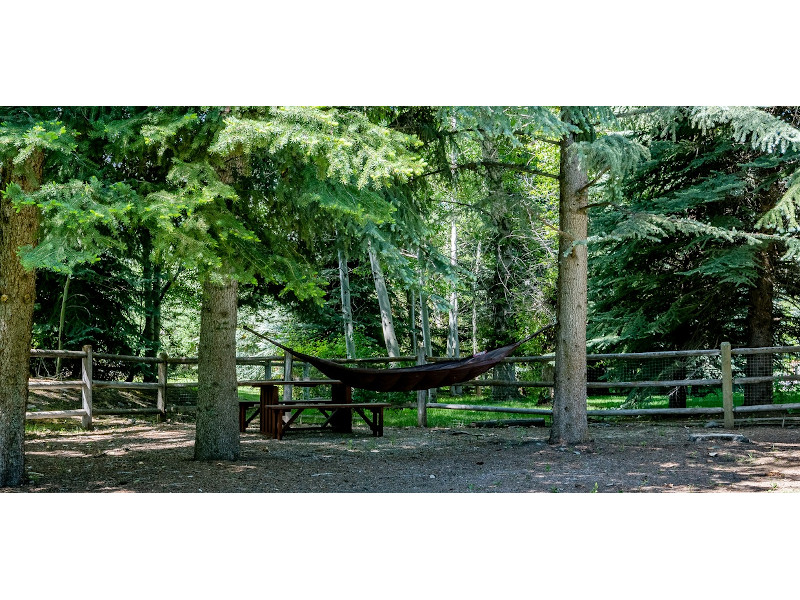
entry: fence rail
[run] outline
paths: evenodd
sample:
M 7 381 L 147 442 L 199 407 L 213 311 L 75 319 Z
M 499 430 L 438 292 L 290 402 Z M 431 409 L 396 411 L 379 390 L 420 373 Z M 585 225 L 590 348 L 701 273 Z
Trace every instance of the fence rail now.
M 722 405 L 705 407 L 592 409 L 587 411 L 589 416 L 601 417 L 648 415 L 723 415 L 726 427 L 733 427 L 735 414 L 800 410 L 800 403 L 787 402 L 733 407 L 733 386 L 783 385 L 800 380 L 800 346 L 732 349 L 725 341 L 718 349 L 612 354 L 587 354 L 587 361 L 599 373 L 587 379 L 586 389 L 605 390 L 643 390 L 722 387 Z M 27 419 L 81 418 L 84 426 L 90 429 L 93 415 L 156 414 L 162 421 L 166 415 L 168 389 L 197 388 L 197 381 L 168 381 L 167 368 L 198 364 L 198 357 L 172 357 L 162 354 L 157 357 L 143 357 L 93 352 L 91 346 L 85 346 L 82 351 L 31 350 L 31 358 L 65 358 L 81 360 L 81 379 L 29 381 L 29 390 L 76 389 L 81 390 L 81 409 L 26 412 Z M 312 378 L 310 364 L 292 361 L 291 355 L 237 356 L 236 365 L 264 370 L 239 379 L 238 385 L 245 387 L 266 379 L 284 386 L 284 397 L 291 397 L 294 381 L 314 382 L 321 385 L 331 383 L 330 378 Z M 543 363 L 542 374 L 537 380 L 475 379 L 459 385 L 476 387 L 553 388 L 553 381 L 546 378 L 546 366 L 554 362 L 554 354 L 506 358 L 503 362 L 520 364 L 527 369 Z M 95 380 L 92 375 L 95 361 L 131 362 L 158 366 L 156 382 Z M 156 392 L 155 405 L 151 407 L 98 409 L 92 406 L 93 389 L 152 390 Z M 436 409 L 552 415 L 552 409 L 495 406 L 433 401 L 424 394 L 419 394 L 416 405 L 420 425 L 427 423 L 427 409 Z M 408 357 L 404 356 L 336 360 L 344 364 L 415 362 L 419 364 L 449 360 L 445 357 Z M 768 365 L 769 374 L 764 374 L 765 366 L 757 375 L 748 375 L 748 364 L 742 363 L 766 355 L 785 355 L 779 366 L 785 371 L 776 373 L 773 365 Z M 294 378 L 292 369 L 302 369 L 302 375 Z M 303 388 L 304 397 L 311 393 L 307 383 Z M 279 379 L 274 378 L 273 367 L 279 368 Z

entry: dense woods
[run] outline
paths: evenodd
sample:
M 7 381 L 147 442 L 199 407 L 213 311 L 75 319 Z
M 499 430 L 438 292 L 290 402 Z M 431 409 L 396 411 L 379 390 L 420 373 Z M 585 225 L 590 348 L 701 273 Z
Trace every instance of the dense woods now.
M 555 352 L 552 442 L 578 443 L 586 440 L 586 351 L 691 350 L 727 342 L 752 347 L 799 343 L 797 207 L 800 196 L 800 110 L 796 107 L 464 107 L 450 106 L 232 107 L 4 107 L 0 116 L 0 485 L 18 485 L 24 473 L 23 441 L 30 347 L 77 349 L 88 343 L 101 352 L 154 356 L 162 352 L 200 355 L 196 458 L 234 460 L 238 455 L 234 358 L 238 348 L 259 349 L 257 340 L 236 333 L 242 323 L 268 332 L 300 350 L 326 357 L 432 354 L 458 356 L 508 344 L 552 323 L 556 327 L 522 347 L 523 354 Z M 748 404 L 772 403 L 771 383 L 747 386 Z M 155 374 L 141 367 L 122 375 L 151 381 Z M 753 356 L 749 374 L 765 374 L 764 365 Z M 518 392 L 497 387 L 497 397 Z M 513 379 L 513 368 L 497 378 Z

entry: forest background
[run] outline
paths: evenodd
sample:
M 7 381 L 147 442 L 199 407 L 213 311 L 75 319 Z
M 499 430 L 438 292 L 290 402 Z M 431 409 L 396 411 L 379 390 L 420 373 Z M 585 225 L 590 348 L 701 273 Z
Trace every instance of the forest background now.
M 546 85 L 529 77 L 520 78 L 520 73 L 529 71 L 517 62 L 509 71 L 498 70 L 497 61 L 482 52 L 480 58 L 472 54 L 469 66 L 450 65 L 450 70 L 430 66 L 429 56 L 412 49 L 401 59 L 384 55 L 379 59 L 361 51 L 362 46 L 369 41 L 376 45 L 383 37 L 380 26 L 369 27 L 355 35 L 332 37 L 319 28 L 313 33 L 339 49 L 338 60 L 357 56 L 366 69 L 375 73 L 406 73 L 409 60 L 416 65 L 414 77 L 397 81 L 385 90 L 432 88 L 441 90 L 441 79 L 448 78 L 447 91 L 433 101 L 421 96 L 403 97 L 403 92 L 373 97 L 367 104 L 379 106 L 387 95 L 399 106 L 422 105 L 446 106 L 463 104 L 495 106 L 528 104 L 531 96 L 544 105 L 596 104 L 600 106 L 625 105 L 703 105 L 744 104 L 790 106 L 792 93 L 771 95 L 775 81 L 786 82 L 781 89 L 790 90 L 778 64 L 773 71 L 756 58 L 754 53 L 737 52 L 735 61 L 696 60 L 702 56 L 715 56 L 711 48 L 727 46 L 727 37 L 720 33 L 705 36 L 690 56 L 671 52 L 669 58 L 646 53 L 635 56 L 630 47 L 672 47 L 673 32 L 682 30 L 682 20 L 680 6 L 673 13 L 659 16 L 662 27 L 626 28 L 625 35 L 608 35 L 620 31 L 620 24 L 583 7 L 591 18 L 591 25 L 583 29 L 578 26 L 577 37 L 589 40 L 603 39 L 604 52 L 593 51 L 597 64 L 617 64 L 617 57 L 625 56 L 631 75 L 610 77 L 607 67 L 592 69 L 580 68 L 579 85 L 574 85 L 575 77 L 549 78 Z M 100 61 L 98 70 L 105 73 L 104 87 L 87 96 L 85 82 L 70 104 L 79 105 L 180 105 L 202 98 L 203 104 L 223 106 L 232 105 L 262 105 L 267 103 L 250 87 L 233 99 L 206 93 L 208 84 L 196 87 L 194 98 L 158 95 L 133 95 L 139 102 L 129 102 L 131 95 L 123 96 L 119 90 L 172 89 L 176 77 L 185 82 L 209 80 L 208 72 L 227 73 L 221 80 L 230 85 L 247 86 L 241 82 L 252 81 L 251 73 L 259 71 L 258 65 L 233 60 L 230 54 L 197 50 L 207 61 L 201 66 L 195 63 L 181 65 L 180 73 L 166 70 L 149 74 L 140 66 L 164 62 L 162 53 L 150 48 L 128 64 L 137 68 L 120 69 L 120 63 Z M 63 100 L 52 95 L 52 89 L 75 89 L 78 75 L 57 69 L 48 73 L 46 86 L 38 88 L 34 85 L 15 86 L 16 93 L 5 103 L 16 106 L 59 104 Z M 470 23 L 470 11 L 459 14 L 431 8 L 429 14 L 433 21 L 456 23 L 466 32 L 481 33 L 477 37 L 516 56 L 529 56 L 529 49 L 521 38 L 510 43 L 506 36 L 501 39 L 476 31 Z M 342 89 L 341 77 L 335 69 L 314 68 L 314 60 L 306 59 L 307 71 L 318 74 L 313 86 L 305 87 L 305 94 L 272 96 L 276 101 L 290 105 L 304 105 L 319 99 L 311 93 L 320 89 Z M 108 27 L 89 43 L 86 36 L 77 36 L 72 43 L 72 53 L 63 58 L 79 64 L 89 55 L 98 60 L 96 47 L 113 46 L 118 34 Z M 507 82 L 525 80 L 525 88 L 519 87 L 499 98 L 476 93 L 475 71 L 496 73 Z M 681 89 L 708 90 L 708 69 L 713 69 L 715 82 L 722 82 L 713 92 L 688 98 L 684 95 L 671 96 L 673 88 L 664 88 L 661 83 L 666 76 L 678 77 L 675 63 L 698 65 L 694 68 L 680 69 Z M 250 55 L 264 49 L 256 42 L 260 36 L 253 19 L 229 19 L 225 21 L 232 27 L 244 28 L 250 35 L 222 36 L 231 48 L 248 39 Z M 301 89 L 310 78 L 296 79 L 297 63 L 293 61 L 271 61 L 269 66 L 271 79 L 293 81 L 293 90 Z M 348 81 L 348 92 L 336 98 L 323 98 L 328 105 L 347 106 L 363 103 L 369 94 L 349 95 L 355 86 Z M 734 10 L 730 15 L 713 15 L 714 31 L 721 32 L 738 29 L 729 19 L 737 17 Z M 588 48 L 562 50 L 566 65 L 584 64 Z M 767 30 L 770 11 L 765 9 L 762 14 L 748 15 L 749 28 Z M 400 16 L 401 22 L 408 24 L 408 30 L 417 30 L 416 13 L 411 9 L 408 14 Z M 209 535 L 232 541 L 224 526 L 210 526 Z M 694 12 L 699 22 L 711 22 L 711 13 L 704 8 L 695 7 Z M 558 39 L 539 33 L 539 39 L 553 48 L 559 48 Z M 146 30 L 145 9 L 141 15 L 133 15 L 134 24 Z M 434 48 L 434 55 L 448 56 L 452 54 L 451 47 L 439 46 Z M 759 83 L 743 86 L 739 84 L 743 71 Z M 192 536 L 192 528 L 179 519 L 177 523 L 184 535 Z M 117 89 L 117 97 L 109 102 L 102 89 Z M 604 511 L 622 512 L 619 505 L 604 505 Z M 619 80 L 635 78 L 637 86 L 633 89 Z M 28 70 L 12 65 L 12 76 Z M 562 18 L 554 12 L 546 14 L 556 23 Z M 541 92 L 543 88 L 560 90 L 551 95 Z M 540 505 L 545 511 L 554 509 L 554 505 Z M 562 499 L 575 512 L 577 506 Z M 647 97 L 636 96 L 644 88 Z M 515 510 L 522 510 L 519 505 L 511 502 Z M 256 91 L 263 92 L 263 82 Z M 450 549 L 443 545 L 443 554 Z M 625 509 L 630 514 L 630 504 Z M 478 84 L 482 91 L 486 86 Z

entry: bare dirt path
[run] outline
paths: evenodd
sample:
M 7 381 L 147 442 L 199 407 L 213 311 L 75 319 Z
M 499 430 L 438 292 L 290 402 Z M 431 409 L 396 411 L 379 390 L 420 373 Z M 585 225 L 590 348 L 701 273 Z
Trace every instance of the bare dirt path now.
M 242 434 L 241 459 L 235 462 L 197 462 L 192 459 L 194 427 L 191 423 L 156 423 L 117 418 L 98 418 L 93 431 L 52 429 L 28 433 L 26 444 L 27 485 L 3 492 L 248 492 L 264 493 L 421 492 L 448 493 L 493 492 L 777 492 L 800 491 L 800 429 L 758 426 L 736 430 L 750 441 L 715 439 L 693 441 L 689 435 L 722 432 L 676 424 L 620 424 L 591 426 L 592 443 L 574 447 L 549 446 L 547 430 L 541 428 L 449 429 L 386 428 L 384 438 L 372 438 L 366 428 L 355 428 L 353 435 L 315 432 L 291 432 L 280 442 L 252 433 Z

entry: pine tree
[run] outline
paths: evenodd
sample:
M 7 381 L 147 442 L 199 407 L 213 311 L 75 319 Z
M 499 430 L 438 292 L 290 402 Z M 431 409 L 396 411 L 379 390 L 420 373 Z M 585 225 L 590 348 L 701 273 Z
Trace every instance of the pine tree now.
M 371 206 L 381 206 L 385 196 L 376 193 L 421 171 L 421 164 L 409 149 L 415 144 L 412 138 L 372 123 L 362 112 L 298 107 L 212 109 L 200 115 L 183 111 L 166 111 L 158 122 L 142 128 L 142 135 L 175 156 L 168 178 L 174 189 L 150 195 L 157 243 L 175 247 L 186 264 L 199 269 L 203 278 L 203 315 L 223 311 L 226 317 L 201 321 L 201 371 L 210 384 L 199 389 L 197 437 L 194 456 L 199 459 L 235 459 L 238 455 L 238 430 L 218 424 L 235 422 L 237 397 L 227 382 L 235 379 L 235 308 L 236 282 L 253 282 L 256 273 L 279 283 L 299 297 L 321 297 L 321 281 L 295 244 L 318 234 L 313 215 L 370 215 Z M 180 215 L 180 230 L 171 220 Z M 213 336 L 205 330 L 215 321 Z M 226 381 L 226 385 L 212 386 L 214 380 Z
M 49 155 L 71 151 L 71 141 L 64 127 L 50 112 L 22 109 L 4 109 L 0 114 L 0 487 L 21 485 L 24 475 L 24 429 L 28 387 L 32 321 L 35 297 L 35 273 L 22 262 L 19 249 L 35 247 L 39 237 L 40 211 L 30 198 L 42 185 L 47 175 L 45 165 Z
M 794 245 L 790 235 L 777 236 L 763 225 L 770 217 L 775 225 L 782 224 L 781 213 L 791 218 L 794 202 L 786 195 L 797 161 L 791 125 L 794 112 L 783 109 L 762 110 L 734 109 L 729 118 L 717 108 L 672 109 L 651 124 L 651 157 L 625 185 L 624 196 L 594 215 L 593 226 L 598 242 L 592 245 L 592 332 L 595 347 L 628 351 L 660 349 L 682 349 L 716 346 L 723 338 L 738 345 L 765 346 L 778 342 L 773 326 L 777 318 L 784 336 L 796 328 L 788 314 L 775 313 L 782 305 L 775 301 L 796 286 L 796 261 L 778 259 Z M 784 132 L 784 143 L 753 133 L 771 112 L 790 116 L 773 125 Z M 746 403 L 771 402 L 771 383 L 746 386 Z M 753 356 L 748 362 L 748 375 L 771 375 L 771 366 Z M 670 406 L 685 406 L 685 388 L 670 396 Z M 671 378 L 682 378 L 681 365 Z M 748 126 L 740 121 L 746 117 L 753 122 Z

